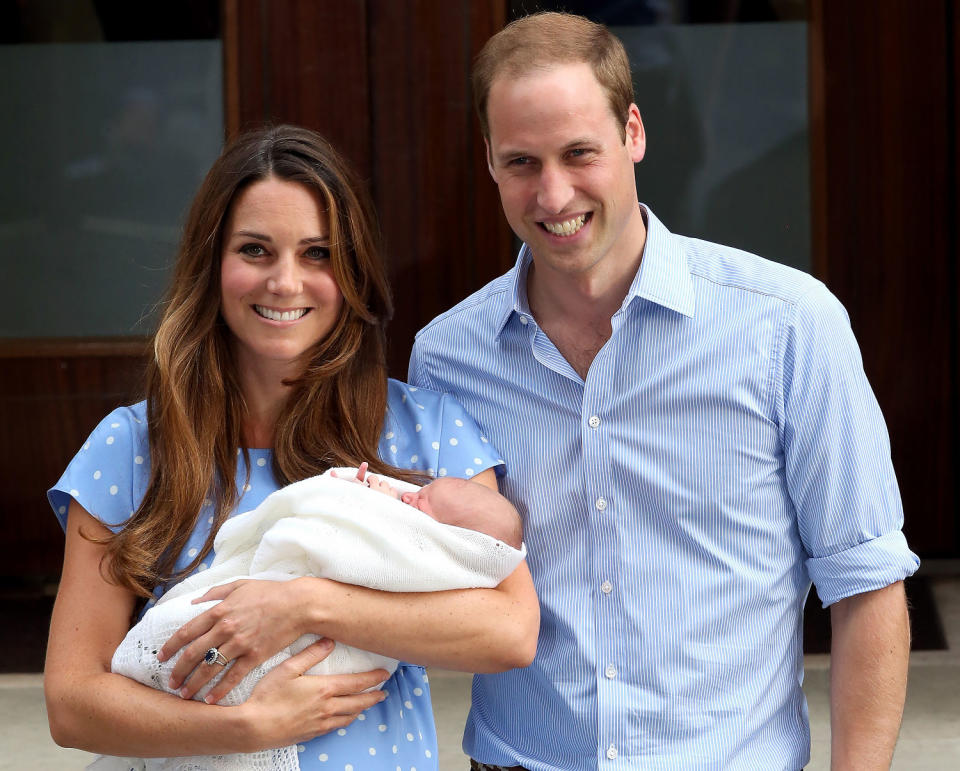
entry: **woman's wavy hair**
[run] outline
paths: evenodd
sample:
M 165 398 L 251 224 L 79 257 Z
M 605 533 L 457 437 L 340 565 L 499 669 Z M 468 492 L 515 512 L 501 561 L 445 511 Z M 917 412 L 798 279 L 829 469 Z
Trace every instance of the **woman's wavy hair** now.
M 273 474 L 280 485 L 321 473 L 331 466 L 355 466 L 366 459 L 374 471 L 409 478 L 414 475 L 380 462 L 377 451 L 387 406 L 385 326 L 393 311 L 378 229 L 369 195 L 351 168 L 323 137 L 305 128 L 283 125 L 247 133 L 228 145 L 211 168 L 191 206 L 145 378 L 151 466 L 148 488 L 138 509 L 123 529 L 106 541 L 109 578 L 146 598 L 156 585 L 181 578 L 196 568 L 211 551 L 215 534 L 237 503 L 236 474 L 246 408 L 231 344 L 231 333 L 220 314 L 223 232 L 231 206 L 241 192 L 256 181 L 274 178 L 299 183 L 318 193 L 329 217 L 331 266 L 345 302 L 332 330 L 309 351 L 303 374 L 287 383 L 291 390 L 274 432 Z M 187 567 L 176 573 L 174 565 L 197 521 L 206 499 L 213 504 L 213 523 L 206 542 Z M 249 457 L 245 448 L 242 452 L 249 480 Z

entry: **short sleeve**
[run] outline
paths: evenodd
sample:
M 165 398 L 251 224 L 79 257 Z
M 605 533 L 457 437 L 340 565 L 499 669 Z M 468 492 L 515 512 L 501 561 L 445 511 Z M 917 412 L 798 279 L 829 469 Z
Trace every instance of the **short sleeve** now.
M 785 330 L 783 344 L 782 432 L 788 488 L 796 509 L 800 538 L 808 554 L 807 569 L 825 606 L 851 595 L 881 588 L 914 573 L 920 562 L 908 547 L 902 533 L 903 511 L 891 458 L 889 439 L 882 413 L 864 372 L 860 353 L 843 306 L 820 284 L 799 300 L 792 321 Z
M 390 379 L 388 413 L 380 445 L 380 457 L 398 467 L 424 471 L 431 477 L 449 476 L 469 478 L 489 468 L 494 468 L 499 477 L 504 474 L 504 463 L 496 449 L 473 418 L 453 396 L 428 389 L 418 388 Z
M 71 461 L 58 482 L 47 492 L 48 499 L 61 525 L 64 529 L 71 498 L 75 500 L 87 511 L 116 533 L 129 518 L 142 500 L 149 474 L 148 441 L 144 402 L 132 407 L 117 408 L 101 421 Z

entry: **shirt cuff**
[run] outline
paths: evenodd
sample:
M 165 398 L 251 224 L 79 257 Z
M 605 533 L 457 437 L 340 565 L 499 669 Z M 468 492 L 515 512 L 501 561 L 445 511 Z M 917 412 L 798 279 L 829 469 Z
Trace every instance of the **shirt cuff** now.
M 882 588 L 912 575 L 919 566 L 919 559 L 908 547 L 905 537 L 899 529 L 837 553 L 806 560 L 806 566 L 810 577 L 825 608 L 847 597 Z

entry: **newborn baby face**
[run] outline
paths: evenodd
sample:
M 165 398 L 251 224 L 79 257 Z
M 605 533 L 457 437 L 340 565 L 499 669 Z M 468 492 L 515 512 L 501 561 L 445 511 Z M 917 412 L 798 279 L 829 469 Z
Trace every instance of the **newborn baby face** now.
M 478 495 L 478 490 L 486 490 L 479 485 L 472 485 L 469 492 L 464 488 L 471 483 L 465 480 L 451 477 L 437 479 L 414 492 L 406 492 L 401 495 L 401 500 L 433 518 L 439 521 L 450 523 L 453 512 L 460 511 L 465 505 L 463 494 Z

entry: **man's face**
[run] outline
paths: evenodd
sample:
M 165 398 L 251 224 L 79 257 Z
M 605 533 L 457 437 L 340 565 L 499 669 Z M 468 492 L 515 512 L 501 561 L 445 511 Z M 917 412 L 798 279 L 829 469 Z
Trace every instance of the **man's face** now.
M 488 157 L 491 173 L 498 186 L 504 211 L 512 230 L 533 250 L 537 268 L 572 275 L 609 273 L 637 257 L 642 244 L 643 227 L 636 194 L 633 164 L 642 159 L 646 141 L 637 107 L 631 105 L 624 141 L 604 91 L 587 63 L 558 65 L 514 78 L 502 74 L 492 82 L 487 104 L 489 128 Z

